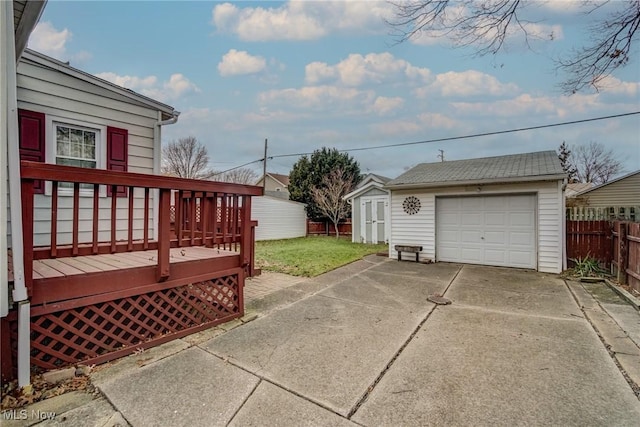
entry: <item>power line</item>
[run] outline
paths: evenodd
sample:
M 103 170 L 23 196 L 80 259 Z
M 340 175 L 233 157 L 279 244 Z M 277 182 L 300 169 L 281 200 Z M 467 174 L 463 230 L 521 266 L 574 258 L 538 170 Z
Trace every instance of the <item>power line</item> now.
M 361 151 L 377 149 L 396 147 L 415 145 L 464 139 L 503 134 L 519 132 L 547 128 L 570 125 L 575 124 L 622 117 L 640 114 L 640 110 L 635 112 L 625 113 L 579 120 L 527 127 L 481 133 L 460 136 L 448 137 L 426 140 L 410 142 L 356 148 L 339 150 L 339 152 L 346 152 Z M 314 154 L 311 152 L 306 153 L 302 153 L 275 155 L 271 157 L 278 158 L 300 156 Z
M 261 162 L 263 161 L 262 157 L 261 159 L 254 160 L 238 166 L 219 172 L 216 172 L 210 176 L 215 176 L 223 174 L 234 170 L 237 169 L 250 165 L 254 163 Z
M 512 129 L 473 134 L 409 142 L 347 149 L 337 150 L 340 152 L 347 152 L 362 151 L 386 148 L 399 147 L 448 141 L 496 135 L 526 131 L 563 126 L 609 119 L 630 116 L 640 114 L 640 110 L 635 112 L 631 112 L 585 119 L 563 122 Z M 304 153 L 296 153 L 276 155 L 269 156 L 268 159 L 291 157 L 297 157 L 314 154 L 311 152 L 306 152 Z M 245 166 L 264 161 L 264 157 L 229 169 L 224 171 L 215 173 L 213 176 L 222 174 Z

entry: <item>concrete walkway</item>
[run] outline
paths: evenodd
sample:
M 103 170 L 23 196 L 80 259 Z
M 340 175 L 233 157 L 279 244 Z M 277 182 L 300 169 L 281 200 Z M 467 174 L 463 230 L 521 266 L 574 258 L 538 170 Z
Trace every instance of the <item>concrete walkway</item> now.
M 73 425 L 116 425 L 116 419 L 134 426 L 182 425 L 189 426 L 325 425 L 329 426 L 468 425 L 638 425 L 640 406 L 632 381 L 605 346 L 590 319 L 600 305 L 579 285 L 568 286 L 556 276 L 520 270 L 440 263 L 428 265 L 394 261 L 374 256 L 314 279 L 292 285 L 248 304 L 260 314 L 254 321 L 227 326 L 228 332 L 218 329 L 152 349 L 97 371 L 92 379 L 113 406 L 113 413 L 94 417 L 85 407 L 85 414 L 65 418 Z M 454 302 L 449 306 L 437 306 L 427 301 L 428 294 L 440 293 Z M 627 334 L 611 325 L 614 339 Z

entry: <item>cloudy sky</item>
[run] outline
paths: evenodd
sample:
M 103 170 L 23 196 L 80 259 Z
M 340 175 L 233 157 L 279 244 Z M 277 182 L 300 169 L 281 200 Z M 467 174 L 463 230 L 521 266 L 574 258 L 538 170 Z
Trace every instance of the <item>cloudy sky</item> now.
M 506 51 L 496 56 L 476 58 L 469 49 L 454 49 L 445 38 L 422 38 L 398 44 L 386 19 L 393 19 L 394 9 L 389 3 L 372 1 L 216 2 L 111 2 L 50 0 L 28 46 L 80 69 L 162 101 L 182 112 L 178 123 L 163 129 L 163 142 L 193 134 L 207 147 L 214 169 L 224 170 L 262 158 L 265 138 L 269 140 L 269 171 L 286 174 L 298 157 L 285 155 L 311 152 L 324 146 L 347 150 L 470 135 L 640 111 L 640 46 L 636 45 L 631 64 L 611 78 L 599 93 L 587 91 L 564 97 L 558 86 L 566 76 L 555 69 L 554 59 L 561 58 L 588 41 L 588 25 L 595 16 L 583 14 L 578 3 L 564 1 L 530 2 L 526 12 L 531 21 L 528 33 L 541 36 L 527 45 L 518 33 L 507 40 Z M 640 169 L 640 115 L 525 132 L 349 152 L 360 164 L 362 170 L 394 177 L 416 163 L 438 161 L 438 150 L 444 150 L 445 160 L 451 160 L 555 149 L 565 140 L 571 147 L 595 141 L 615 150 L 628 172 Z M 260 162 L 250 166 L 261 172 Z

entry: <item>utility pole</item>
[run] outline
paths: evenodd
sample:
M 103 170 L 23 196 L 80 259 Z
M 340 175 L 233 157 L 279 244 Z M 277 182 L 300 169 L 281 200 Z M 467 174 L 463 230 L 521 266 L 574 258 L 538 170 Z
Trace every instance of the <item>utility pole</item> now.
M 264 150 L 263 169 L 263 193 L 266 188 L 266 183 L 267 163 L 267 149 L 268 143 L 267 138 L 265 138 L 264 145 Z
M 440 162 L 444 162 L 445 161 L 444 156 L 444 151 L 440 149 L 437 150 L 441 153 L 436 156 L 442 161 Z

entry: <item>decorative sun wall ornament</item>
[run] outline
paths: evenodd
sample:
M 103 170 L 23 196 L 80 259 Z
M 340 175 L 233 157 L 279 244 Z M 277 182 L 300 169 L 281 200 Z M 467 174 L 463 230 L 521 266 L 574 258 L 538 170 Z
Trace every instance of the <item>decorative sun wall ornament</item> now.
M 403 209 L 407 214 L 412 215 L 417 214 L 419 211 L 421 207 L 420 200 L 417 198 L 413 196 L 408 196 L 403 202 Z

